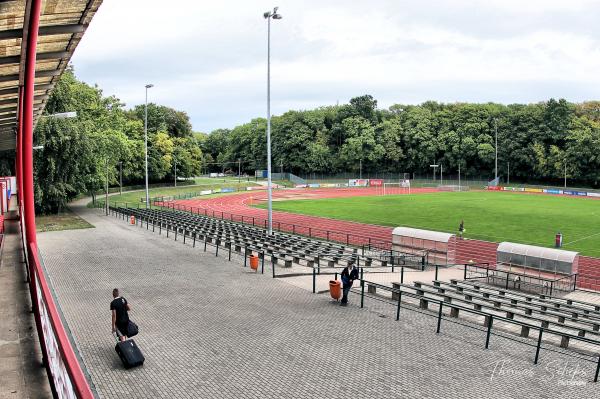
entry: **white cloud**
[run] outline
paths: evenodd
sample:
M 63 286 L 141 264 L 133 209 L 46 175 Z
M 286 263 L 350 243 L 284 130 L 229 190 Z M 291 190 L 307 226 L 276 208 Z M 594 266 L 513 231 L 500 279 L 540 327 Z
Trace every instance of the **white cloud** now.
M 352 96 L 371 93 L 384 105 L 429 100 L 523 102 L 544 100 L 551 96 L 577 101 L 588 99 L 599 89 L 600 49 L 598 20 L 600 3 L 589 0 L 554 1 L 470 0 L 404 2 L 379 0 L 367 2 L 278 0 L 283 19 L 272 24 L 272 60 L 273 112 L 279 113 L 293 107 L 307 108 L 330 104 L 337 100 L 345 102 Z M 218 2 L 172 1 L 169 8 L 155 0 L 105 0 L 76 53 L 74 63 L 79 76 L 90 83 L 97 83 L 108 93 L 113 93 L 131 105 L 142 102 L 145 82 L 155 83 L 150 96 L 154 101 L 182 109 L 190 114 L 195 129 L 202 130 L 233 126 L 264 114 L 266 67 L 266 23 L 260 14 L 271 7 L 271 2 L 224 1 Z

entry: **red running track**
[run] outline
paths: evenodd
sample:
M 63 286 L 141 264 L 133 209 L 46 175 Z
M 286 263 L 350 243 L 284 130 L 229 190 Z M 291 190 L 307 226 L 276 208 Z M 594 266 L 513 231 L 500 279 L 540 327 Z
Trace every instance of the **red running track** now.
M 273 229 L 279 230 L 342 242 L 355 245 L 372 245 L 378 247 L 389 248 L 391 239 L 392 227 L 353 222 L 328 218 L 274 211 L 273 216 Z M 201 199 L 178 200 L 170 202 L 199 213 L 245 223 L 266 227 L 267 219 L 267 210 L 251 207 L 251 205 L 267 201 L 267 193 L 264 189 L 225 196 Z M 273 190 L 273 200 L 331 198 L 361 196 L 373 196 L 381 194 L 381 188 L 371 187 L 367 188 L 333 188 Z M 457 242 L 455 263 L 480 262 L 495 263 L 498 243 L 466 239 Z M 600 259 L 580 255 L 578 287 L 600 291 Z M 412 194 L 438 192 L 434 189 L 411 189 Z

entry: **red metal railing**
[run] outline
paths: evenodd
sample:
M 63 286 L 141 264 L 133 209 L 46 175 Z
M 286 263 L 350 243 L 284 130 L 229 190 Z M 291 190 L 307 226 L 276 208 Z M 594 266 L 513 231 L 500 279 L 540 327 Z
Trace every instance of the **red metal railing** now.
M 37 303 L 34 304 L 39 312 L 42 336 L 44 342 L 46 366 L 56 395 L 60 398 L 76 397 L 80 399 L 93 399 L 94 396 L 73 349 L 61 320 L 59 312 L 46 279 L 36 244 L 32 243 L 29 246 L 31 256 L 30 261 L 33 272 L 31 279 L 35 281 L 35 286 L 37 294 Z

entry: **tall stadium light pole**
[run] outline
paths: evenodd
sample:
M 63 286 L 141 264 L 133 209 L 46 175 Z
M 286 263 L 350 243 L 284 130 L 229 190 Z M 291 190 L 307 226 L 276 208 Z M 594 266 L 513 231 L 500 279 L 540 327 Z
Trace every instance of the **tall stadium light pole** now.
M 495 130 L 495 180 L 499 179 L 498 178 L 498 137 L 497 124 L 497 120 L 498 119 L 494 118 Z
M 263 14 L 264 18 L 267 19 L 268 31 L 267 46 L 268 44 L 267 61 L 267 168 L 268 190 L 268 234 L 272 236 L 272 190 L 271 167 L 271 124 L 270 101 L 270 25 L 271 19 L 282 19 L 281 15 L 277 13 L 278 7 L 274 7 L 273 11 L 268 11 Z
M 120 168 L 119 173 L 119 181 L 120 195 L 122 195 L 122 161 L 120 161 L 119 164 Z
M 461 173 L 462 153 L 462 129 L 460 129 L 459 132 L 459 152 L 460 156 L 458 162 L 458 186 L 459 192 L 462 191 L 461 186 Z
M 362 159 L 359 159 L 359 179 L 362 179 Z
M 109 211 L 108 194 L 108 184 L 109 174 L 108 159 L 107 157 L 105 161 L 106 167 L 106 171 L 105 190 L 105 211 L 107 216 L 109 215 Z
M 432 168 L 433 168 L 433 182 L 435 185 L 436 177 L 436 171 L 438 166 L 439 168 L 439 165 L 437 164 L 433 164 L 429 166 Z
M 174 159 L 174 187 L 177 187 L 177 161 L 178 160 Z
M 145 87 L 145 109 L 144 128 L 145 150 L 145 198 L 146 208 L 150 207 L 149 206 L 149 198 L 148 177 L 148 140 L 147 133 L 148 115 L 147 111 L 148 97 L 148 89 L 153 87 L 153 84 L 146 84 Z
M 463 191 L 461 189 L 461 164 L 459 160 L 458 167 L 458 181 L 459 191 Z

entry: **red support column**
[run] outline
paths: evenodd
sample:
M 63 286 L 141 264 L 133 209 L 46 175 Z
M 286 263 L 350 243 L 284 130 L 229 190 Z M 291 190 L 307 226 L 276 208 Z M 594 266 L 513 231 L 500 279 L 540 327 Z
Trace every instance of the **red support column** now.
M 23 206 L 22 210 L 25 230 L 25 248 L 27 252 L 29 274 L 30 278 L 29 285 L 33 312 L 43 357 L 42 361 L 46 368 L 54 395 L 56 393 L 47 356 L 47 350 L 42 329 L 40 311 L 38 304 L 37 285 L 35 269 L 35 260 L 38 256 L 33 257 L 32 250 L 37 251 L 34 199 L 33 171 L 33 115 L 36 54 L 41 7 L 41 0 L 31 0 L 31 7 L 27 42 L 22 105 L 22 134 L 20 150 L 22 154 L 22 183 L 23 187 L 22 198 Z
M 30 244 L 37 244 L 36 236 L 35 223 L 34 193 L 33 174 L 33 119 L 34 89 L 36 54 L 41 6 L 41 0 L 32 0 L 27 41 L 25 69 L 23 105 L 23 122 L 22 153 L 23 191 L 24 213 L 26 232 L 26 242 L 28 252 Z
M 20 165 L 20 142 L 19 144 L 20 136 L 20 114 L 21 92 L 21 88 L 19 85 L 18 92 L 18 105 L 16 117 L 17 121 L 15 149 L 15 170 L 16 184 L 17 184 L 16 188 L 18 192 L 19 198 L 21 197 L 21 193 L 19 187 L 20 183 L 20 169 L 19 171 Z
M 19 216 L 21 216 L 21 208 L 23 196 L 23 174 L 22 149 L 23 127 L 23 99 L 24 95 L 23 90 L 23 86 L 19 86 L 19 90 L 18 119 L 17 137 L 16 150 L 16 176 L 17 182 L 18 200 Z

